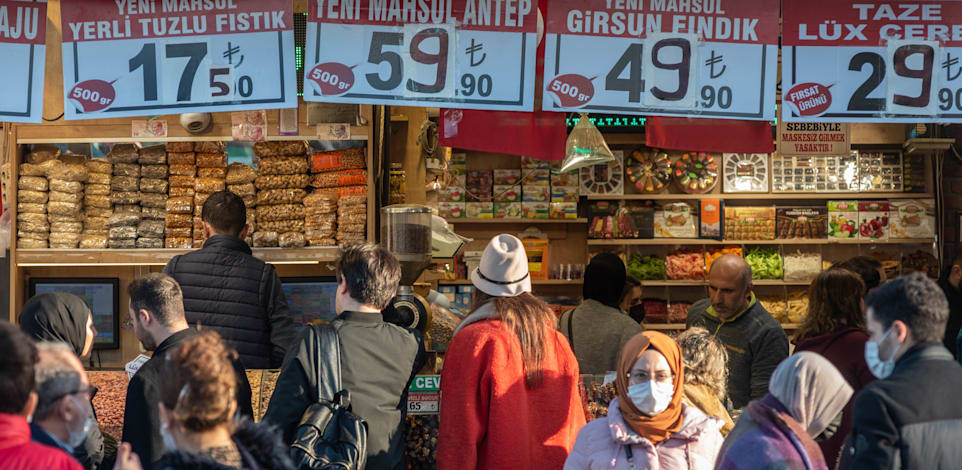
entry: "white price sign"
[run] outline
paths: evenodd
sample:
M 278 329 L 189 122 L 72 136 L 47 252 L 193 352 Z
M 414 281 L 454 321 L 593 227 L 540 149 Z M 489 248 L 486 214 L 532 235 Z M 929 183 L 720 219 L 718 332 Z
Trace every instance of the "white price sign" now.
M 399 4 L 368 0 L 345 2 L 319 0 L 309 2 L 304 81 L 304 100 L 309 101 L 378 104 L 408 106 L 444 106 L 471 109 L 533 111 L 535 67 L 537 40 L 537 0 L 520 0 L 499 4 L 497 9 L 490 9 L 472 0 L 438 0 L 428 3 L 403 2 Z
M 544 109 L 548 111 L 588 111 L 607 113 L 769 120 L 774 118 L 778 50 L 778 9 L 762 8 L 752 0 L 707 0 L 703 2 L 675 2 L 661 1 L 639 2 L 603 0 L 559 0 L 549 8 L 546 35 Z
M 783 43 L 783 117 L 786 121 L 865 122 L 962 122 L 962 13 L 962 4 L 951 1 L 906 2 L 886 1 L 872 3 L 828 0 L 786 0 L 783 4 L 785 23 Z
M 82 2 L 64 2 L 62 8 L 63 66 L 66 119 L 91 119 L 190 112 L 254 110 L 297 107 L 294 67 L 293 17 L 290 1 L 264 0 L 255 4 L 232 0 L 197 2 L 146 2 L 130 0 L 93 0 Z
M 0 121 L 12 122 L 41 123 L 44 91 L 45 51 L 46 2 L 0 1 L 0 57 L 3 57 L 5 74 L 3 85 L 0 89 Z
M 440 376 L 436 375 L 417 375 L 409 387 L 407 414 L 438 414 L 440 411 Z

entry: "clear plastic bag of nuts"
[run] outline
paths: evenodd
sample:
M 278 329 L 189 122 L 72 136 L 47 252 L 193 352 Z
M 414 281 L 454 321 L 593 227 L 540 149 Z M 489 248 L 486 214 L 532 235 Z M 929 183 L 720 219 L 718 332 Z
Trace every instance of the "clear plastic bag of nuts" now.
M 278 238 L 278 245 L 282 248 L 293 248 L 306 246 L 307 241 L 305 235 L 299 232 L 286 232 L 280 234 Z
M 82 234 L 79 244 L 79 248 L 86 249 L 106 249 L 108 245 L 107 236 L 100 235 L 86 234 Z
M 255 187 L 259 190 L 290 188 L 302 188 L 307 187 L 310 181 L 310 176 L 305 174 L 298 174 L 294 175 L 279 175 L 259 176 L 255 181 Z
M 48 191 L 49 187 L 49 183 L 47 177 L 37 176 L 21 176 L 18 181 L 18 190 L 43 191 Z
M 278 245 L 279 233 L 275 231 L 258 231 L 253 234 L 253 239 L 254 247 L 277 247 Z
M 48 178 L 53 178 L 61 180 L 81 182 L 86 181 L 88 176 L 88 171 L 85 165 L 81 164 L 65 164 L 58 169 L 50 171 L 48 174 Z
M 209 168 L 199 167 L 197 171 L 197 178 L 207 178 L 226 179 L 227 174 L 227 170 L 225 167 L 221 167 Z
M 106 160 L 100 159 L 92 159 L 84 162 L 89 174 L 90 173 L 112 174 L 112 164 Z
M 289 188 L 283 189 L 273 189 L 260 191 L 256 193 L 256 205 L 269 204 L 290 204 L 301 203 L 308 193 L 303 189 Z
M 83 192 L 84 186 L 83 182 L 73 181 L 69 181 L 57 179 L 49 179 L 49 189 L 52 191 L 56 191 L 74 193 L 79 193 Z
M 194 188 L 197 193 L 212 193 L 225 190 L 226 188 L 226 184 L 224 179 L 214 178 L 197 178 L 195 181 Z
M 48 202 L 49 198 L 49 192 L 43 191 L 22 190 L 18 192 L 17 197 L 19 202 L 28 203 L 44 203 Z
M 256 171 L 251 166 L 240 163 L 233 163 L 229 165 L 226 177 L 226 183 L 230 185 L 253 183 L 257 175 Z
M 227 156 L 226 152 L 206 153 L 202 153 L 198 152 L 196 155 L 196 166 L 201 167 L 210 168 L 223 167 L 227 167 Z
M 308 147 L 305 141 L 265 141 L 261 142 L 257 142 L 253 145 L 253 149 L 256 155 L 263 157 L 301 155 L 306 153 Z
M 166 179 L 168 176 L 169 167 L 166 165 L 161 165 L 142 165 L 141 170 L 141 177 L 144 178 L 162 179 Z
M 141 199 L 140 203 L 143 208 L 165 208 L 167 203 L 168 197 L 165 193 L 141 193 Z
M 111 181 L 112 175 L 104 173 L 88 173 L 88 179 L 84 182 L 88 185 L 94 184 L 105 185 L 109 185 Z
M 52 201 L 47 203 L 47 211 L 48 215 L 58 215 L 75 217 L 79 218 L 82 207 L 81 203 L 64 202 L 60 201 L 54 202 Z
M 304 219 L 294 219 L 271 221 L 262 221 L 258 218 L 257 225 L 258 230 L 276 232 L 303 232 L 305 229 L 305 224 Z
M 125 192 L 139 191 L 139 177 L 121 176 L 114 176 L 111 181 L 111 187 L 112 191 Z
M 55 191 L 49 191 L 49 201 L 54 202 L 67 202 L 79 204 L 83 202 L 84 198 L 84 192 L 76 193 L 70 193 Z
M 248 183 L 244 184 L 227 184 L 227 190 L 241 197 L 255 197 L 257 193 L 256 189 L 252 183 Z
M 263 158 L 259 158 L 257 162 L 257 174 L 262 176 L 271 175 L 287 175 L 307 173 L 309 168 L 306 157 L 268 157 Z
M 164 144 L 141 148 L 139 154 L 139 163 L 144 164 L 149 164 L 153 165 L 158 164 L 166 164 L 167 160 L 166 146 Z
M 301 204 L 276 204 L 261 206 L 260 204 L 257 208 L 257 221 L 273 221 L 289 219 L 299 219 L 303 220 L 305 216 L 305 207 Z
M 113 191 L 110 196 L 111 202 L 114 204 L 124 204 L 129 205 L 138 204 L 141 200 L 141 193 L 138 191 Z
M 118 163 L 113 165 L 113 175 L 116 176 L 134 177 L 139 178 L 141 175 L 141 165 L 136 163 Z
M 123 214 L 116 214 L 108 218 L 106 225 L 109 228 L 124 226 L 129 226 L 136 227 L 142 219 L 141 215 L 137 214 L 121 213 Z
M 140 191 L 146 193 L 162 193 L 166 194 L 168 190 L 168 179 L 141 178 L 140 183 Z
M 192 152 L 171 152 L 167 154 L 168 164 L 172 166 L 179 165 L 187 165 L 196 166 L 196 153 Z
M 188 249 L 192 248 L 192 238 L 188 237 L 167 237 L 165 240 L 165 247 L 167 248 Z

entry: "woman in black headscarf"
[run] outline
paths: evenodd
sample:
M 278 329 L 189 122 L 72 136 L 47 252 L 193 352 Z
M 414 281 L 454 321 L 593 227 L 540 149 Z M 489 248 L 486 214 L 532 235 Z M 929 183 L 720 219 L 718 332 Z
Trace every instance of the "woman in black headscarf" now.
M 67 293 L 40 293 L 28 300 L 21 311 L 19 323 L 22 330 L 36 341 L 61 342 L 71 347 L 79 358 L 83 359 L 90 355 L 97 332 L 93 324 L 92 312 L 86 303 L 78 296 Z M 73 451 L 73 455 L 89 470 L 109 467 L 102 465 L 105 453 L 103 436 L 98 425 L 94 424 L 83 444 Z M 91 409 L 94 409 L 91 401 Z

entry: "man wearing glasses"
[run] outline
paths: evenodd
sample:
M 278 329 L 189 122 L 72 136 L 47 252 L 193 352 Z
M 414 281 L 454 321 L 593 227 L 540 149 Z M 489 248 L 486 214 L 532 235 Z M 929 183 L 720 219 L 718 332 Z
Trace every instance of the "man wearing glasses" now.
M 42 342 L 37 345 L 39 363 L 35 366 L 36 386 L 38 401 L 31 425 L 31 439 L 38 443 L 61 449 L 79 460 L 75 451 L 84 441 L 96 422 L 89 403 L 97 389 L 90 386 L 88 378 L 81 363 L 69 346 L 63 343 Z

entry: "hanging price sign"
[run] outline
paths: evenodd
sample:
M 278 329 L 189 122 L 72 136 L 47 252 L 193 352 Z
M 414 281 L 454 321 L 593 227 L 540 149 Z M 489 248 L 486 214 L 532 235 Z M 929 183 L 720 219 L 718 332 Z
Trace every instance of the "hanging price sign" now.
M 439 414 L 440 410 L 440 376 L 436 375 L 417 375 L 410 385 L 408 399 L 407 414 L 411 415 L 428 414 Z
M 41 123 L 44 90 L 46 2 L 0 1 L 0 57 L 3 57 L 5 74 L 2 87 L 0 87 L 0 121 L 34 123 Z
M 486 0 L 435 0 L 404 2 L 380 0 L 320 0 L 309 2 L 304 81 L 304 100 L 311 101 L 525 111 L 533 110 L 538 13 L 537 0 L 490 1 Z
M 91 119 L 178 113 L 253 110 L 297 107 L 294 62 L 293 18 L 291 2 L 282 0 L 262 0 L 256 3 L 233 0 L 180 1 L 87 0 L 62 3 L 63 69 L 66 119 Z
M 544 109 L 550 111 L 587 111 L 607 113 L 705 117 L 756 120 L 774 119 L 778 48 L 778 8 L 752 0 L 695 0 L 688 2 L 669 0 L 556 0 L 548 11 L 546 34 Z
M 849 0 L 783 0 L 784 21 L 782 87 L 784 107 L 783 118 L 787 121 L 863 122 L 962 122 L 962 3 L 947 0 L 858 2 Z

